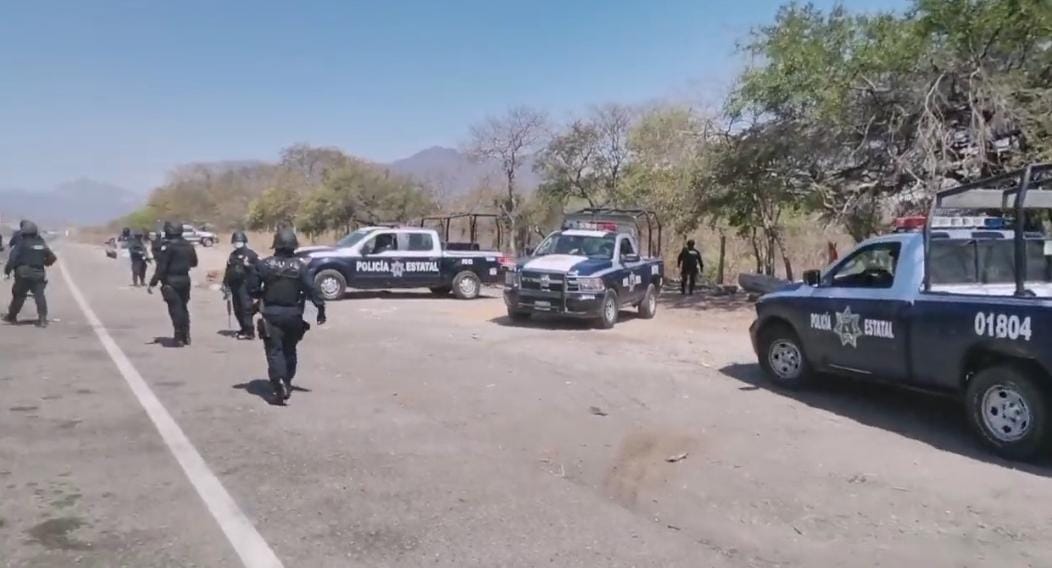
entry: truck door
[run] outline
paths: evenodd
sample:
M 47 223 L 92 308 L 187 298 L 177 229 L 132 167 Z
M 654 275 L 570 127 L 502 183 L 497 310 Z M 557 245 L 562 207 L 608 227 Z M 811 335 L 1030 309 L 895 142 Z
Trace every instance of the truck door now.
M 371 289 L 390 287 L 395 279 L 392 272 L 399 268 L 396 262 L 400 254 L 398 244 L 397 233 L 393 231 L 379 231 L 367 238 L 361 247 L 361 258 L 355 261 L 354 266 L 353 283 L 348 283 L 350 287 Z
M 831 270 L 815 290 L 809 303 L 810 313 L 803 315 L 809 324 L 809 339 L 814 348 L 809 356 L 818 358 L 817 364 L 839 372 L 845 372 L 887 380 L 905 380 L 908 374 L 907 351 L 909 303 L 908 283 L 895 281 L 900 261 L 901 242 L 879 242 L 857 249 Z
M 398 259 L 401 263 L 401 270 L 392 272 L 394 284 L 399 287 L 432 287 L 441 285 L 440 261 L 441 259 L 440 246 L 431 231 L 404 231 L 398 234 L 400 252 Z
M 622 237 L 618 248 L 619 260 L 624 269 L 621 284 L 622 284 L 621 301 L 624 305 L 638 302 L 645 292 L 643 268 L 643 263 L 634 244 L 630 238 Z

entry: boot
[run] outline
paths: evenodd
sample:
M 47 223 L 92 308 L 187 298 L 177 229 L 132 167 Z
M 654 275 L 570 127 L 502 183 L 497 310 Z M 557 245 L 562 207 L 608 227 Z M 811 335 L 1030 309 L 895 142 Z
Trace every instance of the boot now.
M 48 320 L 46 317 L 43 317 L 39 318 L 35 325 L 39 328 L 47 328 L 49 324 Z
M 236 334 L 236 339 L 241 340 L 255 340 L 255 335 L 252 331 L 245 332 L 247 331 L 241 331 Z
M 278 379 L 271 382 L 274 390 L 274 403 L 280 405 L 284 405 L 286 400 L 289 398 L 289 390 L 284 380 Z
M 3 316 L 0 320 L 9 324 L 16 324 L 17 322 L 17 317 L 9 313 Z

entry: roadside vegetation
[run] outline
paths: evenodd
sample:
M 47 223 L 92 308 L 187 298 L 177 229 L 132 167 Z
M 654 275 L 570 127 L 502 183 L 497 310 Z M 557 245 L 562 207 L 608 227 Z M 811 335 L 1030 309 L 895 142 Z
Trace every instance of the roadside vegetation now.
M 892 216 L 923 211 L 933 190 L 1052 157 L 1052 7 L 1047 0 L 917 0 L 903 13 L 852 13 L 841 7 L 826 12 L 805 4 L 786 4 L 771 23 L 755 30 L 739 44 L 746 62 L 727 99 L 716 110 L 675 103 L 634 106 L 616 103 L 600 104 L 559 125 L 535 108 L 519 106 L 470 126 L 461 149 L 477 159 L 493 163 L 500 175 L 480 187 L 464 188 L 457 198 L 438 199 L 427 185 L 334 149 L 297 144 L 284 150 L 276 163 L 185 166 L 153 192 L 146 207 L 118 223 L 145 228 L 164 218 L 207 221 L 220 228 L 244 227 L 263 230 L 290 223 L 313 239 L 347 231 L 357 224 L 407 220 L 438 211 L 486 211 L 500 214 L 509 248 L 520 251 L 552 227 L 563 209 L 584 206 L 639 206 L 656 210 L 665 222 L 666 253 L 688 235 L 701 235 L 709 261 L 720 237 L 727 237 L 727 279 L 741 271 L 786 275 L 820 264 L 829 244 L 855 242 L 884 230 Z M 543 181 L 537 189 L 522 187 L 520 174 L 523 167 L 533 167 Z

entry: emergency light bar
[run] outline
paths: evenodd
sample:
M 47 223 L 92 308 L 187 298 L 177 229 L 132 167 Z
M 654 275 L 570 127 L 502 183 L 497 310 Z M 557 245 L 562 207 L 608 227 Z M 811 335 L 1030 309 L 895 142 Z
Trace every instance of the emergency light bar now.
M 1002 229 L 1006 226 L 1003 218 L 984 215 L 978 216 L 935 216 L 931 218 L 931 228 L 936 229 Z M 927 216 L 910 216 L 895 219 L 895 227 L 898 232 L 923 229 L 927 221 Z
M 612 222 L 572 220 L 569 220 L 565 223 L 564 228 L 568 228 L 584 230 L 597 230 L 613 232 L 618 232 L 618 225 Z

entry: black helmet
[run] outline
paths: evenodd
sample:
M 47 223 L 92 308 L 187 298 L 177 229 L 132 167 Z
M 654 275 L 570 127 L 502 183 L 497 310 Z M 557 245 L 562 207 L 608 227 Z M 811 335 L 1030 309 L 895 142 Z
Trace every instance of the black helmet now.
M 27 224 L 31 223 L 31 222 L 25 219 L 21 219 L 19 225 L 19 229 L 20 231 L 24 230 Z
M 127 237 L 131 236 L 131 229 L 128 227 L 124 227 L 121 232 L 122 236 Z
M 131 235 L 133 239 L 141 239 L 143 238 L 143 234 L 141 231 L 137 230 L 131 233 L 133 234 Z
M 299 246 L 297 237 L 294 231 L 290 228 L 282 228 L 275 234 L 272 247 L 275 251 L 291 252 L 295 251 Z
M 244 243 L 248 243 L 248 239 L 246 235 L 243 231 L 235 231 L 232 235 L 231 240 L 231 244 L 237 243 L 239 242 Z
M 38 228 L 36 224 L 31 221 L 24 220 L 20 223 L 21 231 L 21 235 L 29 237 L 36 236 L 38 233 Z
M 164 234 L 165 238 L 169 239 L 173 239 L 183 235 L 179 224 L 171 221 L 167 221 L 164 225 Z

